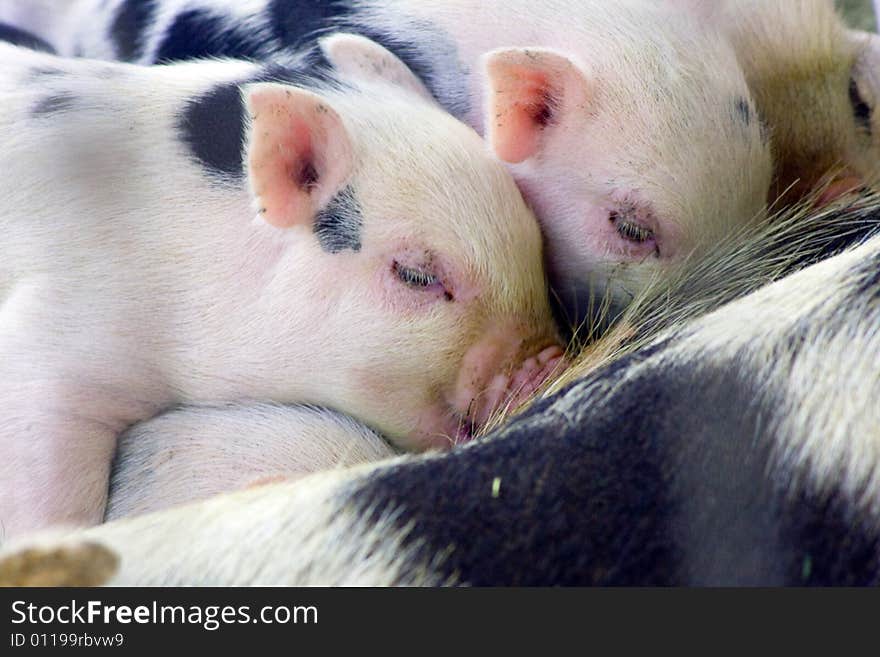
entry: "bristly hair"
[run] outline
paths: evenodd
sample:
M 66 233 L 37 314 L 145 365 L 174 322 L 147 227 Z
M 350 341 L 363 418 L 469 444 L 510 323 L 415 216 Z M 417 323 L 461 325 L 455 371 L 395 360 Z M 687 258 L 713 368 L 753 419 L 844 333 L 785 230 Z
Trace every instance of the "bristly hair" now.
M 502 408 L 487 426 L 488 431 L 524 409 L 533 402 L 556 392 L 600 367 L 648 343 L 691 320 L 698 318 L 810 265 L 855 246 L 880 233 L 880 195 L 870 194 L 844 205 L 838 204 L 819 211 L 812 210 L 814 198 L 808 199 L 801 205 L 782 211 L 758 228 L 745 226 L 700 256 L 693 256 L 683 262 L 671 276 L 657 278 L 640 293 L 620 316 L 611 318 L 610 329 L 599 332 L 586 325 L 577 332 L 581 339 L 569 349 L 570 367 L 556 373 L 532 398 L 516 408 Z M 597 308 L 612 308 L 608 301 L 600 298 L 595 302 Z M 609 324 L 608 318 L 599 317 L 595 326 Z

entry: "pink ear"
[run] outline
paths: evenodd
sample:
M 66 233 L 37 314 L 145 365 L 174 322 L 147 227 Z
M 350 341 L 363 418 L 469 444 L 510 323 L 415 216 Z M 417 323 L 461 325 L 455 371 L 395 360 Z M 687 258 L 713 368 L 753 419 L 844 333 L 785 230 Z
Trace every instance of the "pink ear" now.
M 510 163 L 519 163 L 533 156 L 539 151 L 542 133 L 549 124 L 557 124 L 564 121 L 566 114 L 586 102 L 589 86 L 585 73 L 565 56 L 551 50 L 535 48 L 511 48 L 495 50 L 487 54 L 484 61 L 488 93 L 486 132 L 491 145 L 498 157 Z
M 310 223 L 318 210 L 325 206 L 344 185 L 350 174 L 353 162 L 352 148 L 346 130 L 338 115 L 322 97 L 295 87 L 271 83 L 251 84 L 247 89 L 247 104 L 252 120 L 248 150 L 248 169 L 250 186 L 261 215 L 268 223 L 279 228 L 287 228 Z

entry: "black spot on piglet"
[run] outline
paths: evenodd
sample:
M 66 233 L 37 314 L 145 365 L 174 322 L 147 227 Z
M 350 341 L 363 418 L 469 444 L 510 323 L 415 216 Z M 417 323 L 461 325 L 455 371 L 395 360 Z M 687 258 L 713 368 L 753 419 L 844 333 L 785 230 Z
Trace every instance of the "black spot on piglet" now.
M 749 126 L 752 120 L 752 115 L 750 107 L 745 98 L 738 98 L 735 103 L 735 111 L 738 118 L 744 125 Z
M 350 10 L 345 3 L 336 1 L 300 2 L 288 0 L 271 0 L 267 7 L 269 21 L 274 35 L 282 48 L 298 48 L 314 37 L 316 33 L 329 29 L 333 24 L 333 20 L 347 15 Z
M 209 57 L 227 57 L 259 60 L 265 57 L 264 36 L 257 30 L 236 24 L 232 17 L 217 15 L 203 9 L 195 9 L 179 14 L 162 38 L 155 58 L 157 62 L 179 61 Z
M 211 172 L 225 179 L 237 182 L 243 178 L 243 154 L 245 139 L 245 109 L 239 83 L 226 83 L 216 87 L 205 94 L 190 101 L 180 117 L 178 126 L 181 139 L 189 148 L 193 156 Z
M 145 43 L 145 34 L 148 28 L 152 24 L 156 8 L 154 0 L 125 0 L 121 5 L 110 28 L 110 36 L 116 47 L 117 55 L 121 61 L 134 61 L 142 56 Z
M 335 254 L 347 249 L 357 252 L 361 247 L 362 216 L 359 204 L 351 187 L 347 187 L 342 190 L 315 216 L 314 231 L 323 250 L 329 253 Z

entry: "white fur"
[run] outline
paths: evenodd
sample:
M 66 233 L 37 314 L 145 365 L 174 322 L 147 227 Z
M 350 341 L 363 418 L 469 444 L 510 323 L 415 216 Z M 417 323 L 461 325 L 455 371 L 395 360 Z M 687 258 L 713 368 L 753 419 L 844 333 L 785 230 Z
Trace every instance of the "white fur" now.
M 0 398 L 3 402 L 0 516 L 11 534 L 57 521 L 97 522 L 103 513 L 107 472 L 117 433 L 173 404 L 247 400 L 310 403 L 346 411 L 408 447 L 447 444 L 470 405 L 494 372 L 514 371 L 519 362 L 556 339 L 545 288 L 538 227 L 503 168 L 488 157 L 475 133 L 433 106 L 387 84 L 319 91 L 325 103 L 339 114 L 352 145 L 352 173 L 347 183 L 356 193 L 363 219 L 360 251 L 323 252 L 309 224 L 281 231 L 261 221 L 244 186 L 217 180 L 198 163 L 177 136 L 181 114 L 189 100 L 223 82 L 245 80 L 257 67 L 244 62 L 213 62 L 163 67 L 140 67 L 55 58 L 3 46 L 2 93 L 0 215 L 5 247 L 0 264 Z M 406 286 L 394 275 L 393 264 L 427 257 L 456 295 L 454 303 Z M 54 99 L 63 106 L 53 113 L 34 116 L 35 108 Z M 34 82 L 34 66 L 60 70 Z
M 434 585 L 455 583 L 437 578 L 429 564 L 414 567 L 414 547 L 403 544 L 408 531 L 395 529 L 393 511 L 384 514 L 375 522 L 345 509 L 344 499 L 358 491 L 357 476 L 376 470 L 363 467 L 316 475 L 292 484 L 274 484 L 212 498 L 204 502 L 106 524 L 89 531 L 68 534 L 61 530 L 6 546 L 3 556 L 36 547 L 79 544 L 84 540 L 101 545 L 121 556 L 118 570 L 110 580 L 109 585 L 173 585 L 179 583 L 213 585 L 264 586 L 321 584 L 341 586 Z
M 556 399 L 552 411 L 577 426 L 586 396 L 603 393 L 650 368 L 697 362 L 742 373 L 772 401 L 765 436 L 777 435 L 768 469 L 783 489 L 805 484 L 845 497 L 868 531 L 880 529 L 880 502 L 877 494 L 880 469 L 880 421 L 876 400 L 880 394 L 878 351 L 880 340 L 876 323 L 865 325 L 860 320 L 877 316 L 877 298 L 857 296 L 855 273 L 880 256 L 880 236 L 862 246 L 803 270 L 696 321 L 680 325 L 657 340 L 668 343 L 649 364 L 637 359 L 608 380 L 598 378 L 575 384 Z M 375 523 L 353 513 L 375 476 L 408 463 L 448 456 L 422 455 L 315 475 L 291 484 L 277 484 L 214 498 L 203 503 L 106 525 L 86 531 L 8 546 L 3 556 L 22 554 L 39 546 L 82 545 L 92 542 L 107 546 L 121 556 L 121 568 L 110 583 L 120 585 L 210 584 L 379 585 L 441 583 L 437 575 L 445 555 L 441 549 L 428 562 L 413 555 L 419 544 L 416 529 L 395 523 L 396 509 L 384 509 Z
M 448 0 L 440 3 L 415 0 L 351 0 L 358 9 L 355 25 L 366 25 L 397 44 L 422 48 L 430 65 L 429 82 L 445 106 L 463 109 L 465 121 L 481 131 L 486 122 L 486 99 L 491 90 L 483 69 L 486 54 L 503 47 L 549 47 L 569 58 L 590 89 L 587 103 L 561 109 L 542 133 L 539 153 L 511 169 L 537 213 L 545 231 L 554 282 L 574 318 L 585 289 L 609 287 L 618 301 L 626 301 L 656 275 L 663 275 L 674 262 L 761 215 L 770 183 L 770 152 L 762 141 L 758 121 L 743 126 L 734 108 L 739 101 L 752 105 L 746 81 L 730 47 L 712 26 L 702 26 L 686 12 L 669 11 L 654 0 L 554 0 L 536 3 L 523 0 Z M 147 37 L 140 62 L 155 61 L 158 42 L 182 8 L 209 7 L 233 24 L 260 35 L 268 32 L 267 0 L 163 0 Z M 76 47 L 92 57 L 115 58 L 115 48 L 107 37 L 120 0 L 96 10 L 94 0 L 82 0 L 80 17 L 58 27 L 61 52 L 69 55 Z M 610 214 L 637 204 L 641 208 L 640 225 L 651 230 L 658 244 L 657 255 L 639 250 L 610 223 Z
M 194 407 L 171 411 L 134 427 L 119 439 L 105 520 L 114 520 L 205 499 L 220 493 L 283 479 L 293 480 L 314 472 L 341 468 L 391 457 L 397 453 L 374 432 L 345 416 L 316 408 L 262 404 Z

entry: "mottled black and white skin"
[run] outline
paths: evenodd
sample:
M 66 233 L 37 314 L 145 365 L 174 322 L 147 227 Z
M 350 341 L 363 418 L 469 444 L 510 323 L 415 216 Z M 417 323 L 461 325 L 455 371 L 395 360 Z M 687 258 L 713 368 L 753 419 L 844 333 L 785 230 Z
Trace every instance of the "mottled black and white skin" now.
M 46 38 L 62 54 L 129 61 L 142 64 L 212 56 L 282 60 L 314 39 L 314 35 L 334 29 L 361 34 L 381 43 L 403 60 L 447 110 L 482 133 L 505 162 L 542 223 L 550 272 L 565 320 L 576 326 L 587 316 L 590 296 L 607 292 L 620 307 L 655 277 L 667 275 L 684 258 L 761 215 L 771 183 L 770 145 L 735 53 L 715 25 L 705 24 L 690 13 L 652 0 L 554 0 L 538 3 L 521 0 L 448 0 L 434 3 L 415 0 L 357 0 L 330 2 L 287 0 L 76 0 L 64 2 L 6 0 L 0 3 L 0 17 Z M 376 64 L 365 59 L 359 66 L 370 72 Z
M 39 564 L 43 555 L 119 555 L 118 570 L 106 582 L 113 585 L 223 584 L 492 585 L 880 585 L 880 361 L 880 210 L 875 203 L 825 216 L 842 229 L 788 262 L 802 269 L 699 318 L 674 323 L 645 345 L 542 401 L 488 439 L 443 455 L 411 456 L 217 497 L 202 503 L 6 548 L 0 574 L 12 580 L 15 563 Z M 781 254 L 770 252 L 768 266 Z

